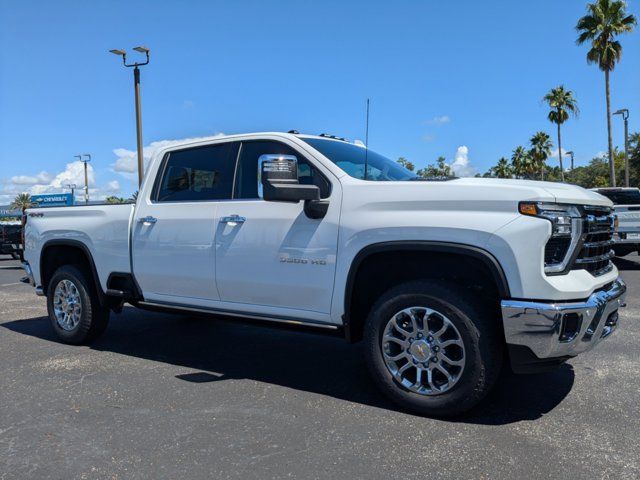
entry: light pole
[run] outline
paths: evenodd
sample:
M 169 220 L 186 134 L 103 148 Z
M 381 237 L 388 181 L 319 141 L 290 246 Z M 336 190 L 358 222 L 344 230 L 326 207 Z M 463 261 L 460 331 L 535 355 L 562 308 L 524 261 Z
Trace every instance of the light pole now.
M 74 157 L 79 159 L 83 164 L 84 162 L 84 172 L 85 184 L 84 188 L 85 192 L 85 204 L 87 204 L 89 200 L 88 178 L 87 167 L 87 163 L 91 161 L 91 155 L 86 153 L 85 154 L 79 155 L 75 155 Z M 88 159 L 81 159 L 84 157 L 88 157 Z
M 66 184 L 65 186 L 71 190 L 72 199 L 72 203 L 75 204 L 75 194 L 74 196 L 75 189 L 77 185 L 75 184 Z
M 625 108 L 626 109 L 620 109 L 613 113 L 613 115 L 621 115 L 624 121 L 624 131 L 625 139 L 624 143 L 625 163 L 625 187 L 629 187 L 629 177 L 628 144 L 628 126 L 629 110 Z
M 138 52 L 146 55 L 146 62 L 136 62 L 132 64 L 127 64 L 126 59 L 126 51 L 118 49 L 112 49 L 110 52 L 117 55 L 122 56 L 124 67 L 134 67 L 134 81 L 135 103 L 136 121 L 137 143 L 138 174 L 139 184 L 140 187 L 143 179 L 144 173 L 142 135 L 141 105 L 140 98 L 140 72 L 139 67 L 149 63 L 150 51 L 147 47 L 139 46 L 132 49 Z
M 569 152 L 564 152 L 568 155 L 570 155 L 571 159 L 571 166 L 570 168 L 571 172 L 573 171 L 574 167 L 574 152 L 572 151 L 567 151 Z

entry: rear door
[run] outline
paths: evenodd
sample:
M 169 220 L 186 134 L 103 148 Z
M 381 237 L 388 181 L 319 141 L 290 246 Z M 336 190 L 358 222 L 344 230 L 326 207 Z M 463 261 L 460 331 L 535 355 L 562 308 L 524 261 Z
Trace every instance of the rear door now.
M 219 202 L 231 199 L 235 164 L 239 143 L 228 142 L 173 151 L 166 155 L 158 171 L 156 181 L 151 194 L 139 200 L 135 213 L 132 235 L 133 271 L 146 300 L 193 305 L 206 305 L 219 299 L 215 281 L 215 252 L 214 248 L 216 208 Z

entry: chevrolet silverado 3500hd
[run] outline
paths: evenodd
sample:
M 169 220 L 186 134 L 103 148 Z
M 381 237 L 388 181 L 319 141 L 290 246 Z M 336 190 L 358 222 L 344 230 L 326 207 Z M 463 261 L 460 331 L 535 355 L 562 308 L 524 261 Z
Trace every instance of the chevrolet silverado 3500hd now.
M 613 228 L 610 199 L 573 185 L 532 181 L 465 178 L 425 180 L 379 154 L 335 137 L 303 135 L 294 132 L 237 135 L 175 145 L 158 152 L 149 166 L 135 204 L 101 205 L 28 209 L 24 266 L 38 294 L 46 295 L 51 326 L 61 341 L 74 344 L 89 342 L 104 332 L 111 310 L 119 312 L 125 302 L 142 309 L 230 316 L 342 334 L 350 342 L 364 341 L 366 359 L 372 378 L 384 393 L 404 407 L 427 415 L 454 415 L 470 409 L 484 397 L 495 382 L 506 358 L 514 371 L 523 373 L 552 367 L 596 345 L 616 328 L 626 289 L 610 259 Z

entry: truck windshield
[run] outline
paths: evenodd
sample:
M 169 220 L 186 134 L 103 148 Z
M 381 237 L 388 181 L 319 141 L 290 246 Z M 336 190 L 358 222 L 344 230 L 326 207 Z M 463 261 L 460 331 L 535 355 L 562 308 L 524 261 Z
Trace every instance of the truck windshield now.
M 631 190 L 612 190 L 608 191 L 606 190 L 602 190 L 597 192 L 607 197 L 616 205 L 640 205 L 640 190 L 633 189 Z
M 367 171 L 366 180 L 377 181 L 405 181 L 419 178 L 415 174 L 388 158 L 360 146 L 342 141 L 314 138 L 300 138 L 321 153 L 352 177 L 359 179 L 365 179 L 365 156 L 367 165 Z

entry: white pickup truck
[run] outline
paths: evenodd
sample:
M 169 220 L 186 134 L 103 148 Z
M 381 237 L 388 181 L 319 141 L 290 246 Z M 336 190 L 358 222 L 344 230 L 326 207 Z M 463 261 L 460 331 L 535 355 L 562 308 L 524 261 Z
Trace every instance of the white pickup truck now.
M 506 359 L 515 372 L 537 371 L 557 365 L 595 345 L 615 330 L 626 289 L 610 259 L 613 224 L 610 200 L 594 192 L 565 184 L 512 180 L 456 178 L 430 181 L 420 178 L 385 157 L 336 137 L 303 135 L 293 132 L 226 136 L 173 146 L 160 151 L 150 164 L 135 204 L 37 208 L 28 210 L 24 266 L 38 294 L 46 296 L 51 325 L 61 341 L 76 344 L 92 341 L 104 331 L 111 311 L 119 312 L 125 303 L 144 309 L 230 317 L 340 334 L 350 342 L 364 340 L 366 360 L 374 380 L 384 393 L 407 409 L 434 416 L 456 415 L 476 405 L 491 390 Z

